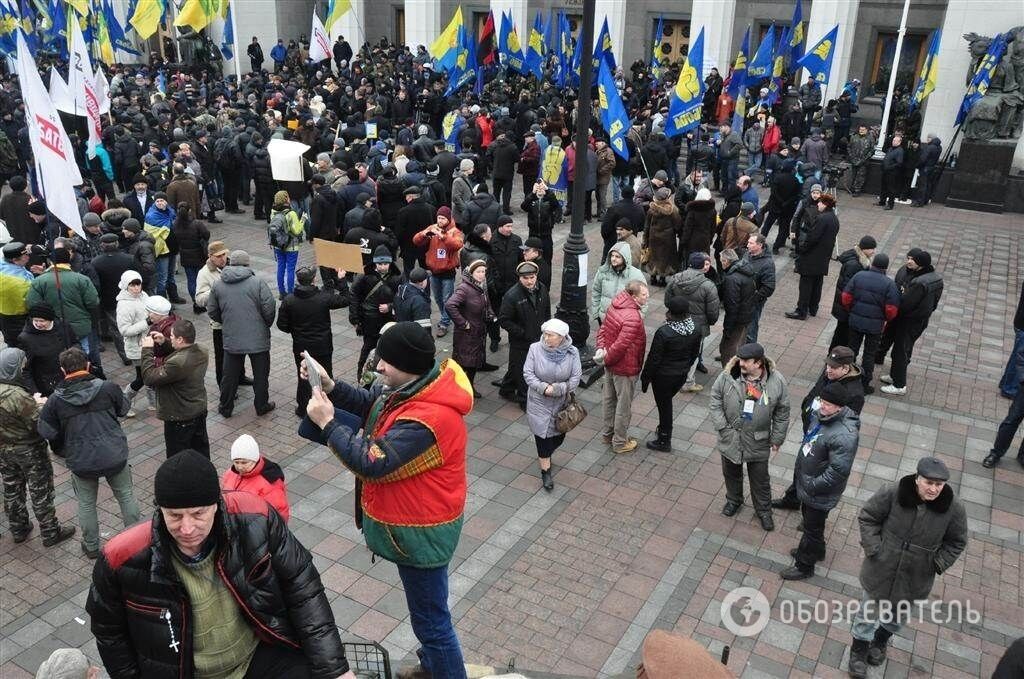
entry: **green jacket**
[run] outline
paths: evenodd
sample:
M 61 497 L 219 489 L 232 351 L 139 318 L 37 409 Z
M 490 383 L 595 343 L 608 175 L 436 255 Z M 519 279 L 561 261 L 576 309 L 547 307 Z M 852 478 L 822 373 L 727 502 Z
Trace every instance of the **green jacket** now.
M 34 305 L 44 303 L 53 308 L 57 318 L 65 321 L 78 338 L 86 337 L 91 332 L 93 311 L 97 309 L 99 304 L 98 292 L 92 282 L 87 276 L 71 271 L 68 265 L 58 265 L 49 269 L 33 281 L 26 297 L 26 306 L 30 308 Z M 60 295 L 57 286 L 57 276 L 53 270 L 59 266 Z
M 24 387 L 13 382 L 0 381 L 0 450 L 31 447 L 45 443 L 37 431 L 37 425 L 40 407 Z
M 208 364 L 208 353 L 198 345 L 194 344 L 173 352 L 165 358 L 162 364 L 156 365 L 153 347 L 143 347 L 141 357 L 141 369 L 144 384 L 154 389 L 157 399 L 157 418 L 163 421 L 183 421 L 193 419 L 207 411 L 207 395 L 205 385 L 205 376 Z
M 287 226 L 287 231 L 291 238 L 288 246 L 282 251 L 298 251 L 304 234 L 304 228 L 303 221 L 294 210 L 289 207 L 282 211 L 274 210 L 271 211 L 271 218 L 283 211 Z

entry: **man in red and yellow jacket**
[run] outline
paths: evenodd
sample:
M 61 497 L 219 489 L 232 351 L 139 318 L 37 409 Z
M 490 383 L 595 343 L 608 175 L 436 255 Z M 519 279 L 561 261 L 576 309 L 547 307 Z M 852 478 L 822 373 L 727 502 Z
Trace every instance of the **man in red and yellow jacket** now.
M 473 407 L 472 387 L 462 369 L 453 360 L 435 361 L 435 344 L 428 329 L 414 322 L 401 322 L 383 332 L 376 348 L 378 379 L 369 390 L 331 380 L 319 365 L 322 389 L 315 389 L 299 434 L 323 443 L 357 477 L 357 519 L 371 552 L 398 565 L 415 634 L 421 645 L 421 667 L 409 676 L 429 676 L 459 679 L 466 677 L 460 648 L 448 607 L 448 566 L 459 540 L 467 492 L 466 463 L 467 429 L 463 418 Z

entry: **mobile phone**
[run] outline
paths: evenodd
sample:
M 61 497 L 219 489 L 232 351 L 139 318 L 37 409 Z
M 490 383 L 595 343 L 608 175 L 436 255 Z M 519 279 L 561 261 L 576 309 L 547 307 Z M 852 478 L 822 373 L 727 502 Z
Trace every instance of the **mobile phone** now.
M 312 389 L 315 390 L 322 389 L 321 376 L 319 370 L 307 351 L 302 352 L 303 359 L 307 372 L 307 379 Z

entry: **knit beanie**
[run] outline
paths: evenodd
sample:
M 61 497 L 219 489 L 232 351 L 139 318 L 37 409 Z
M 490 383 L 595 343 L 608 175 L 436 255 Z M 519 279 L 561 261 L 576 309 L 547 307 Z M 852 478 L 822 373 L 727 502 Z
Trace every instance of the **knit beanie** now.
M 201 507 L 217 504 L 221 496 L 217 471 L 209 459 L 192 449 L 187 449 L 173 455 L 161 464 L 155 475 L 154 486 L 155 501 L 158 507 L 170 509 L 177 509 Z
M 273 207 L 276 209 L 285 207 L 290 205 L 290 198 L 287 191 L 279 191 L 274 194 L 273 201 Z
M 28 315 L 29 319 L 36 318 L 52 321 L 56 318 L 54 309 L 48 304 L 40 303 L 32 306 L 28 309 Z
M 243 434 L 236 439 L 231 446 L 230 454 L 231 460 L 241 459 L 257 462 L 260 458 L 260 453 L 259 446 L 254 437 L 248 434 Z
M 931 265 L 931 257 L 929 252 L 919 248 L 913 248 L 908 251 L 907 257 L 914 260 L 917 265 L 921 267 L 926 267 Z
M 693 252 L 689 258 L 689 267 L 695 269 L 703 269 L 707 258 L 706 254 L 702 252 Z
M 861 238 L 857 246 L 862 250 L 866 250 L 870 249 L 873 250 L 877 248 L 877 243 L 875 238 L 871 236 L 867 235 Z
M 54 651 L 40 666 L 35 676 L 44 679 L 81 679 L 86 676 L 90 668 L 90 663 L 87 657 L 79 648 L 61 648 Z
M 377 345 L 377 356 L 397 369 L 410 374 L 419 375 L 427 373 L 433 366 L 435 358 L 435 347 L 434 340 L 429 330 L 415 322 L 408 321 L 397 323 L 382 334 Z
M 883 271 L 887 269 L 890 263 L 889 257 L 884 253 L 878 253 L 874 255 L 871 264 L 872 267 L 879 269 Z
M 450 222 L 452 220 L 452 216 L 451 209 L 447 206 L 441 206 L 436 213 L 437 217 L 443 217 L 447 218 Z

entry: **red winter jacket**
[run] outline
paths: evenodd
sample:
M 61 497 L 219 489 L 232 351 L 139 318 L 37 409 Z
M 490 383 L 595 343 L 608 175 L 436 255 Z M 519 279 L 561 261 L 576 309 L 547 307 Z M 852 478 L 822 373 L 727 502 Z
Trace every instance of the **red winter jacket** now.
M 290 517 L 290 511 L 285 480 L 281 467 L 263 456 L 249 473 L 242 475 L 235 471 L 234 467 L 230 467 L 225 473 L 221 482 L 221 488 L 225 491 L 243 491 L 261 498 L 273 507 L 287 523 Z
M 762 142 L 762 149 L 765 154 L 773 154 L 778 150 L 781 139 L 781 131 L 778 125 L 776 124 L 768 128 L 766 128 Z
M 607 371 L 613 374 L 624 376 L 637 376 L 641 372 L 646 346 L 646 332 L 639 306 L 635 300 L 627 291 L 623 290 L 613 300 L 603 320 L 597 336 L 597 347 L 605 349 L 604 365 Z

